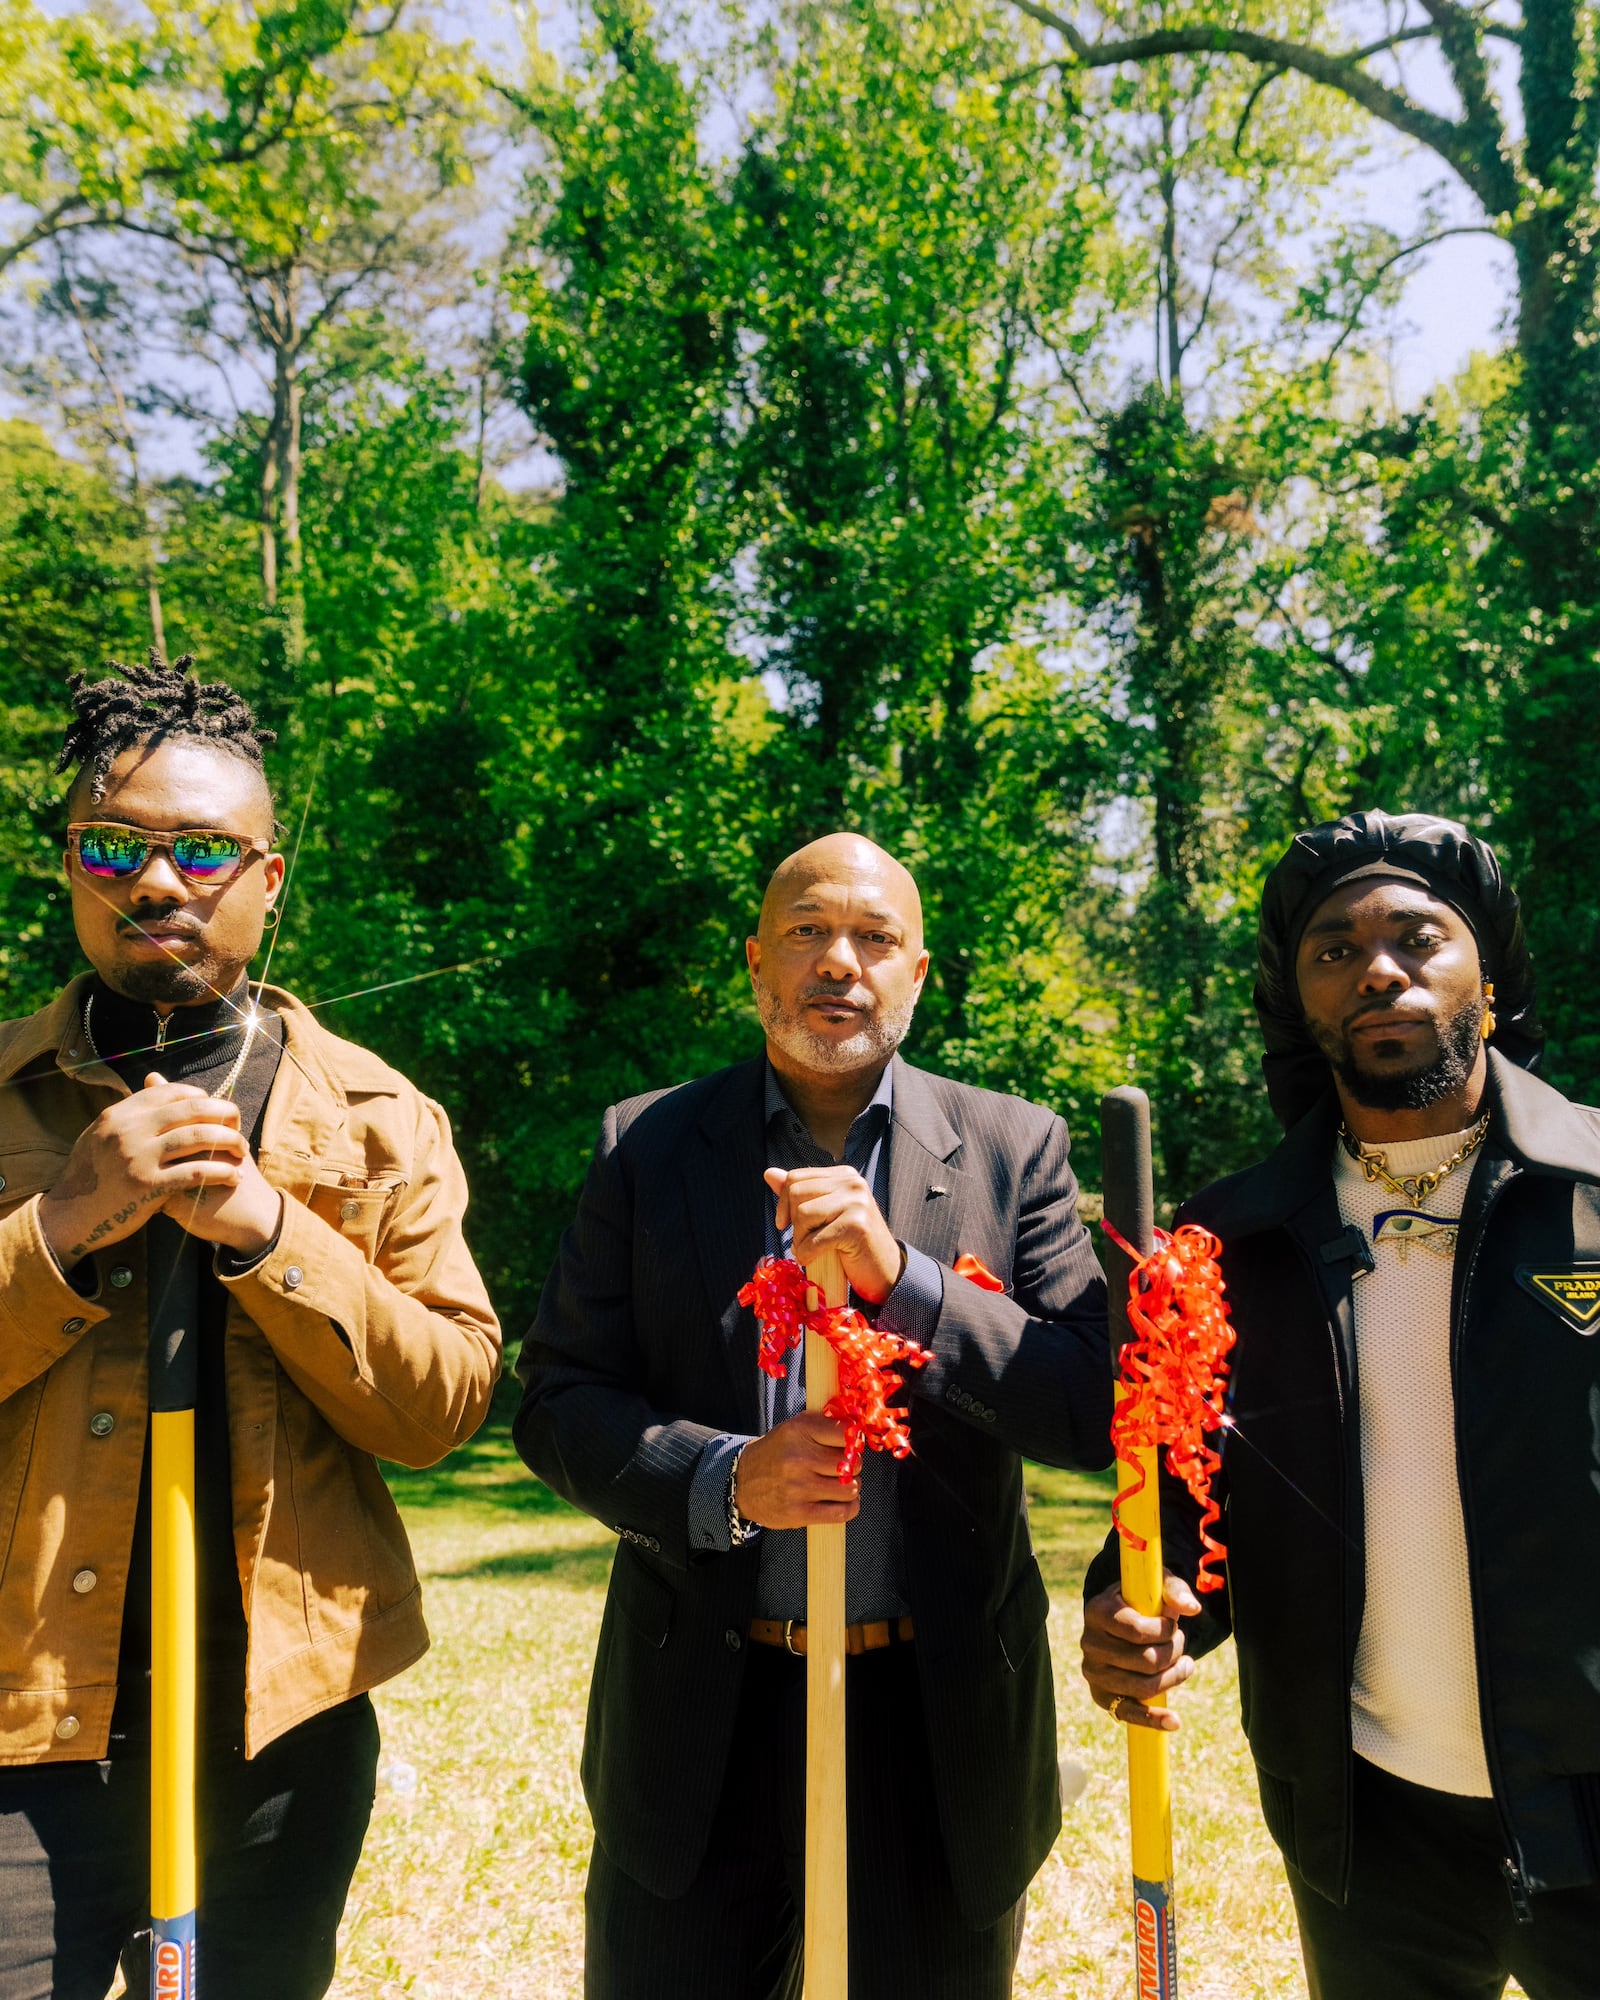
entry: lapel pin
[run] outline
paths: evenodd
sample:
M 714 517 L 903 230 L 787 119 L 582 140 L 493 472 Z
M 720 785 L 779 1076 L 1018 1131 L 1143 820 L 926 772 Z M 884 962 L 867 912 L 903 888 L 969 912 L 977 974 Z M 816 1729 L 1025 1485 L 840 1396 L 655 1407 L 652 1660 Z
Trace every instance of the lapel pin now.
M 930 1183 L 927 1190 L 928 1197 L 943 1196 L 948 1194 L 948 1188 L 944 1184 Z

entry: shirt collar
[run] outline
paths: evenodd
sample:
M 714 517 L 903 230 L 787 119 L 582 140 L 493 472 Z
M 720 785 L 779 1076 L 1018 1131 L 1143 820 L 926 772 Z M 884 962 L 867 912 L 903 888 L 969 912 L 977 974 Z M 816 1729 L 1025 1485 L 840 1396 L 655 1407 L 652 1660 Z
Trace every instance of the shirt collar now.
M 894 1093 L 894 1064 L 892 1059 L 885 1067 L 873 1096 L 852 1123 L 851 1132 L 855 1132 L 863 1120 L 880 1119 L 886 1123 L 892 1118 Z M 773 1118 L 781 1113 L 798 1118 L 783 1091 L 776 1072 L 768 1059 L 764 1059 L 764 1124 L 770 1128 Z

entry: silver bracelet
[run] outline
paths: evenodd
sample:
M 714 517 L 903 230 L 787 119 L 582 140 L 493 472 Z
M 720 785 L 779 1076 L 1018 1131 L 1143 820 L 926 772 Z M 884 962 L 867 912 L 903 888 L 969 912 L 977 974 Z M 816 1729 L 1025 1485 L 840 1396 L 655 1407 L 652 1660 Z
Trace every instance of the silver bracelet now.
M 746 1521 L 738 1510 L 738 1476 L 739 1464 L 744 1452 L 748 1447 L 748 1442 L 740 1445 L 734 1456 L 730 1469 L 728 1488 L 728 1522 L 730 1547 L 739 1547 L 757 1532 L 756 1524 Z

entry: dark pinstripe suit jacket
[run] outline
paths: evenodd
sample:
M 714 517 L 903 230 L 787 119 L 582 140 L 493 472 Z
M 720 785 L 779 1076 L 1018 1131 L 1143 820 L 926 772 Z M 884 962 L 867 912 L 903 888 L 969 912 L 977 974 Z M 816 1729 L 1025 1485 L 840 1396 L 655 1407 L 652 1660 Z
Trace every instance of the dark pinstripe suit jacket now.
M 597 1834 L 612 1859 L 656 1895 L 681 1894 L 697 1872 L 716 1808 L 738 1697 L 757 1575 L 756 1546 L 710 1556 L 690 1553 L 688 1488 L 702 1445 L 717 1432 L 759 1430 L 756 1324 L 735 1298 L 764 1250 L 762 1059 L 613 1107 L 517 1367 L 526 1388 L 513 1430 L 523 1460 L 555 1489 L 624 1536 L 615 1561 L 591 1690 L 582 1775 Z M 974 1925 L 990 1925 L 1019 1898 L 1059 1829 L 1053 1687 L 1044 1631 L 1048 1597 L 1029 1543 L 1020 1456 L 1096 1468 L 1109 1464 L 1111 1389 L 1103 1279 L 1077 1210 L 1065 1124 L 1045 1108 L 929 1075 L 896 1059 L 887 1219 L 894 1234 L 948 1266 L 970 1251 L 1008 1284 L 1002 1297 L 947 1273 L 933 1362 L 908 1377 L 914 1455 L 900 1467 L 905 1562 L 926 1728 L 947 1855 L 964 1911 Z

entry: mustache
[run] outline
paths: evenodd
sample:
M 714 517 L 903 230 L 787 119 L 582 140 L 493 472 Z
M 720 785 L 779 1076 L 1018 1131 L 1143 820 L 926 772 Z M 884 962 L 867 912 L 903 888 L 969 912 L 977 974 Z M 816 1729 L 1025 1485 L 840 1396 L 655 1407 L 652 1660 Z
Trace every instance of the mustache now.
M 818 1001 L 849 1005 L 864 1013 L 872 1011 L 876 1004 L 872 996 L 860 994 L 854 989 L 845 990 L 832 986 L 820 986 L 806 989 L 799 995 L 799 1004 L 803 1005 Z
M 119 925 L 137 933 L 147 933 L 152 930 L 196 938 L 203 936 L 204 926 L 191 919 L 184 918 L 174 912 L 148 911 L 137 918 L 122 911 L 117 913 Z
M 1437 1021 L 1434 1010 L 1403 1005 L 1397 1001 L 1383 1001 L 1365 1004 L 1344 1018 L 1343 1029 L 1347 1034 L 1359 1026 L 1380 1025 L 1386 1020 L 1408 1023 L 1429 1023 Z

